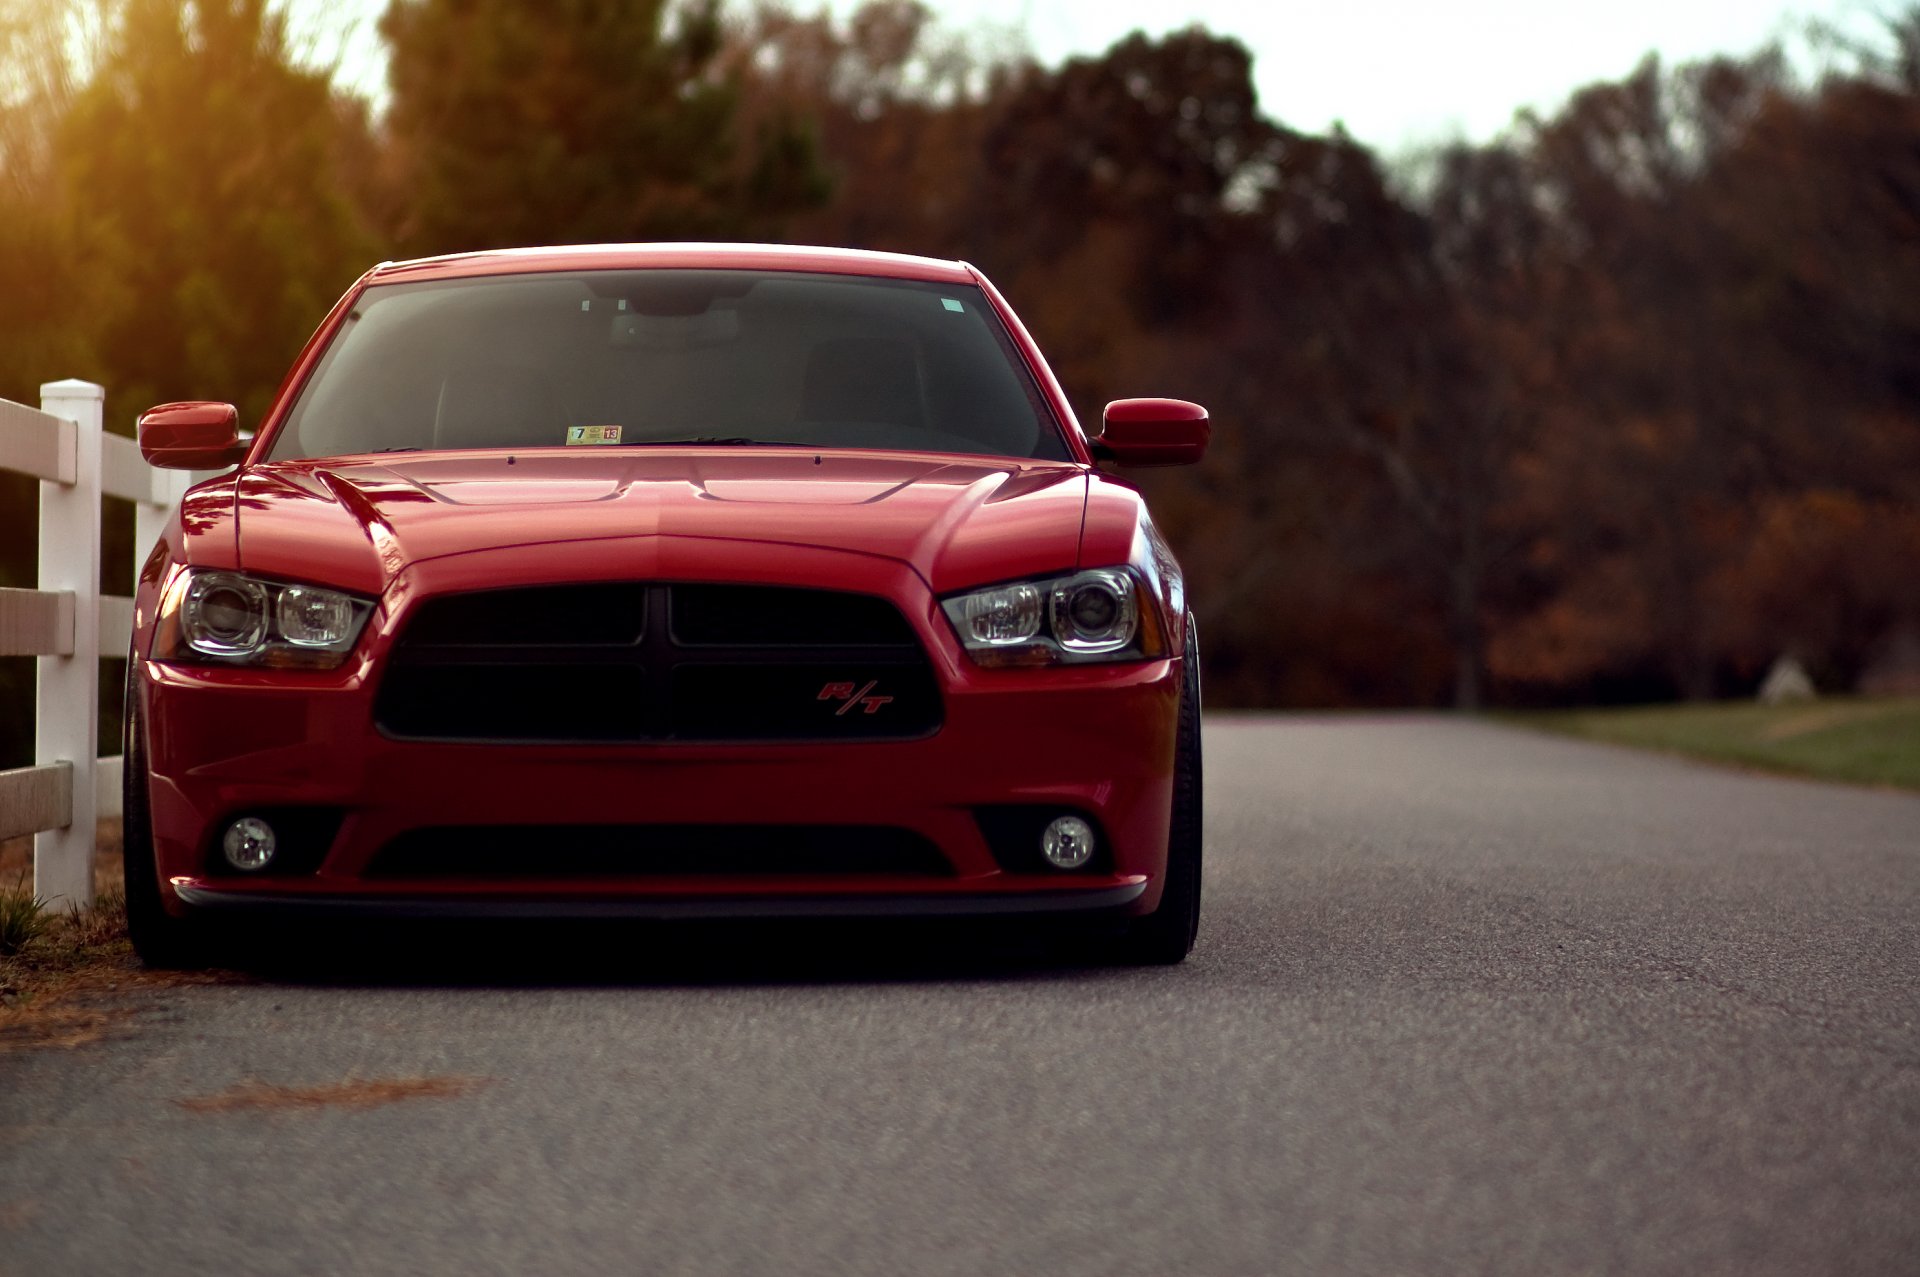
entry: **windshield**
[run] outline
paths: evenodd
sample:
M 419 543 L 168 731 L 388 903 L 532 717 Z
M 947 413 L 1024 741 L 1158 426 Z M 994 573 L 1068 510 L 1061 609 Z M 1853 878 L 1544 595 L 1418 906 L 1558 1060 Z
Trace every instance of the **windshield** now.
M 1069 455 L 1025 368 L 978 287 L 839 275 L 721 270 L 640 270 L 528 275 L 375 286 L 363 293 L 323 356 L 270 449 L 273 460 L 399 450 L 660 445 L 675 442 L 895 449 L 1060 459 Z

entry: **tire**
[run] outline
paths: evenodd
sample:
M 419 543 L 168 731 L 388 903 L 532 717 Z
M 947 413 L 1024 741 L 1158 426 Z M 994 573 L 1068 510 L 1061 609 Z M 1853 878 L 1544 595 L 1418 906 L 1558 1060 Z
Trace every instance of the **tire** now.
M 159 969 L 196 969 L 208 965 L 209 951 L 203 932 L 191 923 L 168 914 L 162 903 L 152 836 L 144 737 L 131 662 L 123 720 L 123 858 L 128 933 L 136 953 L 147 967 Z
M 1185 960 L 1198 934 L 1202 887 L 1202 819 L 1203 773 L 1200 722 L 1201 700 L 1200 665 L 1196 630 L 1189 617 L 1184 652 L 1184 678 L 1178 718 L 1166 877 L 1160 902 L 1153 913 L 1132 921 L 1118 943 L 1118 960 L 1141 965 L 1171 965 Z

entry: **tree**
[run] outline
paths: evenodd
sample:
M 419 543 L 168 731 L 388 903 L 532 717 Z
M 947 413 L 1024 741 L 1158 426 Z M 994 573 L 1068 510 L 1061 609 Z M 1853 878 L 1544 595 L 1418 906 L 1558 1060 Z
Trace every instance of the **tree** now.
M 762 117 L 750 138 L 740 136 L 737 86 L 717 67 L 723 39 L 713 0 L 675 7 L 670 27 L 667 0 L 569 0 L 535 7 L 515 0 L 393 0 L 379 25 L 390 46 L 391 110 L 388 123 L 407 211 L 399 236 L 410 251 L 427 253 L 549 243 L 775 235 L 781 218 L 819 203 L 827 193 L 805 124 L 789 116 Z
M 1220 264 L 1244 219 L 1237 204 L 1277 161 L 1289 134 L 1259 113 L 1251 75 L 1252 58 L 1244 45 L 1194 26 L 1155 40 L 1135 32 L 1097 58 L 1072 58 L 1056 72 L 1029 74 L 1008 99 L 984 141 L 976 235 L 1002 225 L 1017 209 L 1017 235 L 1000 235 L 995 246 L 1016 270 L 1058 259 L 1089 235 L 1113 228 L 1127 239 L 1120 281 L 1135 314 L 1151 328 L 1167 327 L 1200 316 L 1219 294 Z
M 1327 139 L 1287 135 L 1257 173 L 1232 256 L 1218 272 L 1228 282 L 1221 309 L 1228 321 L 1209 335 L 1208 353 L 1239 429 L 1249 434 L 1232 499 L 1258 509 L 1285 486 L 1311 501 L 1318 537 L 1273 544 L 1247 563 L 1242 581 L 1271 576 L 1286 558 L 1331 550 L 1349 576 L 1348 599 L 1335 604 L 1352 617 L 1352 594 L 1372 595 L 1385 606 L 1362 627 L 1348 626 L 1349 646 L 1369 655 L 1350 664 L 1354 696 L 1426 700 L 1436 652 L 1447 663 L 1454 704 L 1475 707 L 1484 695 L 1485 643 L 1492 597 L 1522 536 L 1515 523 L 1514 476 L 1536 428 L 1529 393 L 1538 370 L 1531 329 L 1541 262 L 1539 223 L 1517 157 L 1502 149 L 1456 148 L 1441 157 L 1427 193 L 1418 201 L 1397 190 L 1371 154 L 1337 132 Z M 1309 465 L 1314 483 L 1288 482 L 1287 470 Z
M 1588 88 L 1531 133 L 1528 158 L 1567 287 L 1545 301 L 1540 331 L 1550 337 L 1560 389 L 1531 500 L 1548 524 L 1530 551 L 1543 569 L 1532 614 L 1516 617 L 1500 640 L 1498 664 L 1512 676 L 1570 685 L 1643 667 L 1691 698 L 1757 677 L 1784 644 L 1827 635 L 1802 658 L 1844 672 L 1873 634 L 1840 640 L 1834 627 L 1786 617 L 1786 566 L 1820 560 L 1780 549 L 1791 535 L 1852 547 L 1861 565 L 1891 562 L 1878 548 L 1900 520 L 1853 517 L 1854 511 L 1913 502 L 1920 449 L 1912 405 L 1919 390 L 1920 258 L 1913 249 L 1920 184 L 1912 141 L 1920 121 L 1912 91 L 1886 72 L 1833 75 L 1813 94 L 1794 86 L 1776 53 L 1717 60 L 1664 72 L 1651 60 L 1625 82 Z M 1865 574 L 1849 570 L 1850 616 L 1867 627 L 1900 609 L 1872 604 Z M 1808 571 L 1799 584 L 1809 617 L 1840 575 Z M 1911 589 L 1889 575 L 1875 588 L 1892 601 Z
M 80 372 L 107 385 L 115 424 L 153 401 L 187 398 L 231 398 L 249 418 L 263 413 L 293 356 L 334 300 L 377 255 L 377 245 L 342 192 L 337 160 L 341 131 L 353 118 L 337 109 L 326 74 L 296 65 L 282 12 L 261 0 L 128 0 L 108 32 L 107 53 L 88 84 L 76 94 L 58 129 L 58 206 L 71 227 L 73 251 L 85 272 L 75 289 L 84 307 L 76 322 L 91 350 L 92 363 Z
M 0 397 L 37 403 L 37 386 L 80 366 L 85 342 L 78 328 L 69 227 L 57 198 L 54 135 L 75 91 L 76 70 L 69 50 L 76 36 L 66 5 L 56 0 L 0 0 L 0 299 Z
M 982 138 L 1020 64 L 1017 52 L 995 51 L 975 39 L 940 29 L 928 8 L 914 0 L 867 0 L 841 19 L 824 10 L 807 17 L 773 5 L 757 6 L 748 22 L 734 29 L 722 60 L 742 91 L 742 119 L 756 123 L 790 117 L 806 119 L 819 139 L 821 161 L 831 180 L 835 198 L 792 218 L 787 227 L 804 242 L 963 257 L 978 243 L 970 219 L 980 211 L 974 200 L 981 164 Z

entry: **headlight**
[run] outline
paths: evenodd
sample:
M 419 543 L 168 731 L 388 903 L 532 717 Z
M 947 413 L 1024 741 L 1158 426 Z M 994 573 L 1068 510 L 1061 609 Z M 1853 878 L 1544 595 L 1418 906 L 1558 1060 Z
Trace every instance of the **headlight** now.
M 1038 581 L 1012 583 L 955 595 L 941 603 L 960 640 L 977 663 L 988 665 L 1039 664 L 1153 659 L 1166 653 L 1157 613 L 1141 579 L 1129 568 L 1104 568 Z
M 354 647 L 374 604 L 368 599 L 318 587 L 270 582 L 231 572 L 189 569 L 175 579 L 163 600 L 151 654 L 155 660 L 291 668 L 336 668 Z

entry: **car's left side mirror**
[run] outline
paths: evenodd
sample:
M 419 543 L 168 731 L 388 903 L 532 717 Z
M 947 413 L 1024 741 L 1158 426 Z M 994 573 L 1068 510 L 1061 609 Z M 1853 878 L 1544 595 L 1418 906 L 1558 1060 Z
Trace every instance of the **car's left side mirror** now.
M 1210 438 L 1210 421 L 1206 408 L 1180 399 L 1140 398 L 1114 401 L 1108 404 L 1103 415 L 1103 431 L 1095 443 L 1095 457 L 1104 456 L 1124 466 L 1164 466 L 1196 463 L 1202 459 Z
M 139 415 L 136 432 L 142 454 L 149 464 L 158 468 L 213 470 L 238 464 L 246 455 L 248 444 L 239 438 L 237 410 L 232 404 L 205 402 L 182 402 L 159 405 Z

